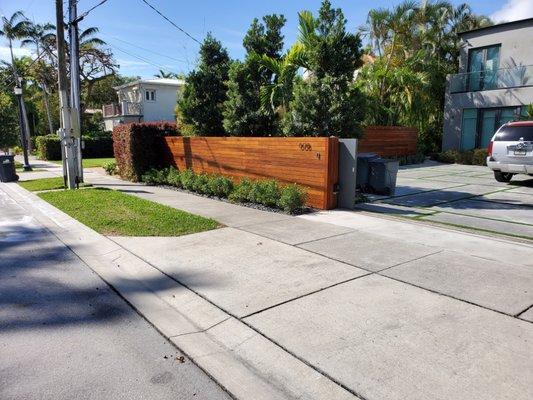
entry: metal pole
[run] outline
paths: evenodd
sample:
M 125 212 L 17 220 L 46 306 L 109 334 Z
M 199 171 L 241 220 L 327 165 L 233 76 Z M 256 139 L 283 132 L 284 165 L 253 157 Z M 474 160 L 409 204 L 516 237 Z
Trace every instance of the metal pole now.
M 79 43 L 78 32 L 77 9 L 77 4 L 78 0 L 69 0 L 69 32 L 70 54 L 70 71 L 71 93 L 71 112 L 73 132 L 76 142 L 77 162 L 79 182 L 83 182 L 82 149 L 81 126 L 81 111 L 80 90 L 79 57 Z
M 25 133 L 24 115 L 23 112 L 22 88 L 19 81 L 17 81 L 17 85 L 14 90 L 17 101 L 18 108 L 19 112 L 20 136 L 21 144 L 23 151 L 24 162 L 23 169 L 26 171 L 31 171 L 32 169 L 29 163 L 28 154 L 27 137 Z
M 77 187 L 78 180 L 76 154 L 75 148 L 76 144 L 75 139 L 73 135 L 71 123 L 71 111 L 69 105 L 69 98 L 67 84 L 67 79 L 64 32 L 63 11 L 63 4 L 62 0 L 56 0 L 56 32 L 57 46 L 58 68 L 58 83 L 61 118 L 60 138 L 64 144 L 65 152 L 65 157 L 67 176 L 67 188 L 72 189 Z

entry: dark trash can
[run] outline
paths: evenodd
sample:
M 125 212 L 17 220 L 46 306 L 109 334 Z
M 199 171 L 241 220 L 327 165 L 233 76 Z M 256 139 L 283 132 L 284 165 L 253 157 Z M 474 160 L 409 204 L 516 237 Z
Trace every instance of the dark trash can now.
M 356 182 L 356 187 L 364 192 L 368 188 L 369 184 L 370 172 L 370 162 L 375 159 L 380 158 L 374 153 L 362 153 L 357 155 Z
M 14 155 L 0 155 L 0 182 L 10 182 L 17 181 L 19 177 L 16 173 L 15 166 Z
M 370 169 L 369 185 L 374 193 L 382 195 L 393 195 L 395 191 L 396 185 L 397 175 L 399 168 L 399 161 L 395 160 L 389 160 L 381 158 L 371 159 L 369 163 Z

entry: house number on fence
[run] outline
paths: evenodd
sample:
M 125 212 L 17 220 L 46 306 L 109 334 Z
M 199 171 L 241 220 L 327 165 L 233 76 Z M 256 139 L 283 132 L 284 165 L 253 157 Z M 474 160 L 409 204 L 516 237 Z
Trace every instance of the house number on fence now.
M 312 147 L 310 143 L 300 143 L 299 146 L 302 152 L 303 151 L 311 151 L 312 149 Z

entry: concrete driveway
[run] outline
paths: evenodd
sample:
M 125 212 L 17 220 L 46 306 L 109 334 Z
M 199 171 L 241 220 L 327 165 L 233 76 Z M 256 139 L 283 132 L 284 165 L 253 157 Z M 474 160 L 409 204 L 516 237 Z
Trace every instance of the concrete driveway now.
M 423 164 L 403 167 L 399 171 L 395 196 L 369 196 L 369 202 L 357 206 L 368 211 L 399 215 L 420 220 L 518 237 L 533 239 L 533 177 L 517 174 L 510 183 L 500 183 L 494 179 L 493 172 L 486 167 L 439 163 L 427 161 Z

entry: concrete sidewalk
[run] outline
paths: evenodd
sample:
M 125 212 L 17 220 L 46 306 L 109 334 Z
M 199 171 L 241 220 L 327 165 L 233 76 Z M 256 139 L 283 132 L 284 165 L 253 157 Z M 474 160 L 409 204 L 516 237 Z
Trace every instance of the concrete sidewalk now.
M 150 200 L 219 220 L 228 228 L 175 238 L 104 238 L 11 184 L 9 189 L 63 240 L 151 322 L 237 398 L 280 398 L 447 399 L 527 399 L 533 397 L 531 378 L 533 371 L 533 249 L 531 245 L 406 222 L 343 211 L 324 212 L 298 217 L 260 211 L 168 189 L 139 185 L 88 172 L 85 179 L 96 185 L 117 189 Z M 128 275 L 128 286 L 120 282 Z M 140 285 L 145 291 L 131 289 Z

